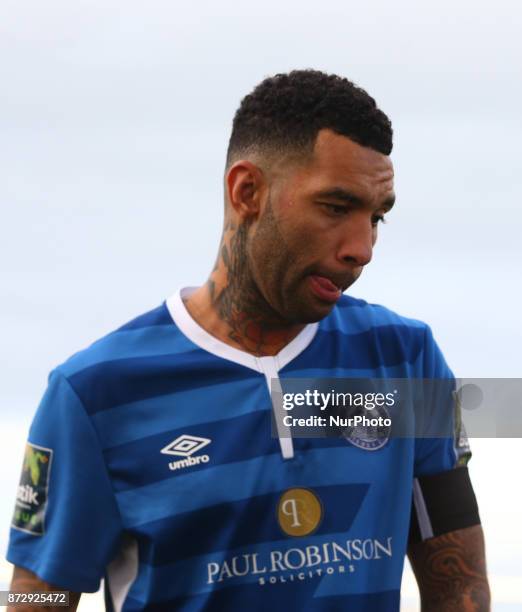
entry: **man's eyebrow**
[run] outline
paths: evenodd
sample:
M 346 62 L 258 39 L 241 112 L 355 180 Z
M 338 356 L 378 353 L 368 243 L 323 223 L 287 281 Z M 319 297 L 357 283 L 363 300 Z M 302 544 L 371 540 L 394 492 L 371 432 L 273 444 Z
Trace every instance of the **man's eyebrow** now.
M 340 200 L 350 204 L 361 205 L 362 201 L 361 199 L 350 192 L 344 189 L 340 188 L 335 188 L 327 190 L 318 193 L 316 197 L 323 198 L 328 198 Z
M 335 188 L 327 190 L 318 193 L 317 196 L 319 198 L 336 199 L 353 205 L 362 206 L 363 202 L 361 198 L 342 188 Z M 381 207 L 386 209 L 388 211 L 394 206 L 396 198 L 394 194 L 384 201 Z

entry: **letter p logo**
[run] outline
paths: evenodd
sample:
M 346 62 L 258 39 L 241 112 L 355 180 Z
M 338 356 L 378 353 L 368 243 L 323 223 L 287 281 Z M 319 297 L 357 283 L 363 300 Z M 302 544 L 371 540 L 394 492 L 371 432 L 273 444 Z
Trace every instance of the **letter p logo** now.
M 299 521 L 298 517 L 297 504 L 297 500 L 293 498 L 289 498 L 282 501 L 281 506 L 281 513 L 288 517 L 292 517 L 293 521 L 290 527 L 294 528 L 295 527 L 301 527 L 301 523 Z
M 301 536 L 308 535 L 317 529 L 322 518 L 323 512 L 321 502 L 315 493 L 308 489 L 300 488 L 296 488 L 286 491 L 281 497 L 278 504 L 277 515 L 279 526 L 285 534 L 292 536 Z

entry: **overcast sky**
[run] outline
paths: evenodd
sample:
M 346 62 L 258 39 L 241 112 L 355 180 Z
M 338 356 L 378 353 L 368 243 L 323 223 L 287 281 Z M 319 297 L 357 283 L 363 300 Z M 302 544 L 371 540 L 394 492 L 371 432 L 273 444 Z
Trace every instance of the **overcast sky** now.
M 236 2 L 133 2 L 4 0 L 0 5 L 0 182 L 2 283 L 0 287 L 2 384 L 0 390 L 3 418 L 26 427 L 45 386 L 48 372 L 75 351 L 161 301 L 181 285 L 202 283 L 214 260 L 222 222 L 222 171 L 232 117 L 242 97 L 265 76 L 294 68 L 314 67 L 346 76 L 368 90 L 394 123 L 397 204 L 381 234 L 373 261 L 350 293 L 429 322 L 455 374 L 470 377 L 521 377 L 521 211 L 522 173 L 521 8 L 515 1 L 347 2 L 262 1 L 256 5 Z M 478 486 L 486 490 L 486 474 L 480 474 Z

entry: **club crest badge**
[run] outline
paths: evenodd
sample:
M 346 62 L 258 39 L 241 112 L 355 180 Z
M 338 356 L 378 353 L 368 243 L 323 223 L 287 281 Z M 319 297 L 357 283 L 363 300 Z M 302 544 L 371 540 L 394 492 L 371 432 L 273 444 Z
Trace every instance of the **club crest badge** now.
M 390 437 L 391 429 L 391 425 L 381 424 L 360 424 L 353 427 L 347 427 L 343 432 L 343 436 L 353 445 L 364 450 L 373 451 L 379 450 L 386 445 Z M 378 416 L 384 419 L 389 419 L 390 415 L 384 406 L 377 406 L 370 411 L 362 408 L 356 413 L 365 417 L 371 421 L 378 420 Z

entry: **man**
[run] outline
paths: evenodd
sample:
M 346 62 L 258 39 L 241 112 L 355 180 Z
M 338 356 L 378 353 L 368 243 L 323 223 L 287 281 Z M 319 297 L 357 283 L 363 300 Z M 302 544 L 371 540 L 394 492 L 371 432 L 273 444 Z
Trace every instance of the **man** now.
M 489 610 L 482 529 L 467 470 L 468 448 L 449 438 L 379 439 L 371 447 L 356 436 L 293 440 L 283 429 L 278 439 L 270 436 L 272 405 L 269 383 L 279 378 L 340 377 L 448 379 L 453 377 L 426 325 L 343 294 L 370 261 L 379 223 L 394 204 L 391 124 L 369 95 L 345 79 L 306 69 L 265 79 L 242 103 L 234 119 L 225 172 L 225 220 L 218 258 L 207 282 L 197 289 L 183 289 L 160 305 L 72 356 L 51 373 L 48 387 L 32 425 L 7 557 L 16 566 L 11 590 L 67 588 L 75 607 L 81 592 L 95 591 L 105 576 L 107 610 L 154 610 L 397 611 L 403 563 L 407 549 L 421 592 L 423 610 Z

